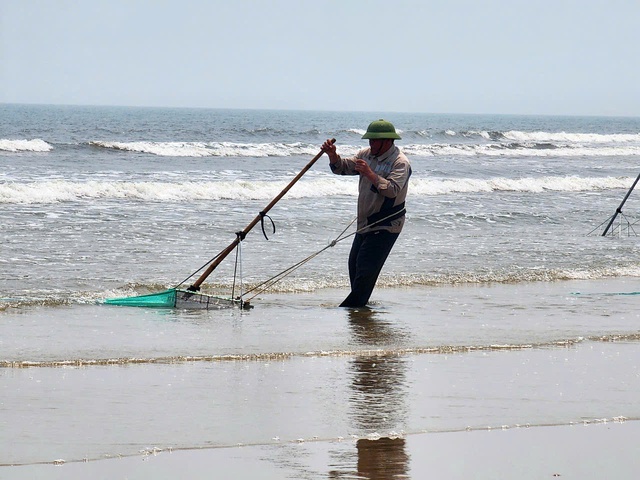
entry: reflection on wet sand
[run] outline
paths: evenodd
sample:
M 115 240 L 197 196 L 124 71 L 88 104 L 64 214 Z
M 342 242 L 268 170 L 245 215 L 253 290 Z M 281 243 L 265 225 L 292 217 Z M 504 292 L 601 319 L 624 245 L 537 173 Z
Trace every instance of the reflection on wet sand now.
M 395 324 L 391 323 L 384 319 L 384 312 L 377 311 L 369 308 L 364 307 L 359 309 L 350 309 L 348 316 L 349 325 L 354 342 L 363 346 L 377 347 L 387 349 L 394 346 L 401 347 L 407 333 Z
M 405 451 L 405 438 L 395 438 L 383 437 L 376 440 L 361 439 L 357 441 L 357 453 L 358 457 L 357 466 L 357 470 L 358 474 L 372 480 L 377 480 L 399 478 L 407 478 L 409 467 L 409 456 Z
M 356 357 L 351 361 L 349 371 L 352 377 L 352 391 L 349 399 L 353 428 L 361 438 L 356 442 L 357 462 L 357 476 L 370 479 L 386 479 L 407 477 L 409 467 L 409 456 L 405 450 L 405 440 L 400 435 L 407 414 L 404 400 L 406 391 L 405 377 L 406 373 L 405 359 L 398 355 L 381 355 L 377 356 Z M 382 348 L 400 341 L 403 334 L 381 318 L 377 311 L 369 309 L 354 309 L 349 311 L 349 323 L 354 342 L 372 347 Z M 354 472 L 340 472 L 333 470 L 330 477 L 352 476 Z

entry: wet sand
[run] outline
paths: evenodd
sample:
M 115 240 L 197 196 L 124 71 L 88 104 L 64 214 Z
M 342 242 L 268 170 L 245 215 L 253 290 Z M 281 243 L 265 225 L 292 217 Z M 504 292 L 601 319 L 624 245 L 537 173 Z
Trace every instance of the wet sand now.
M 638 367 L 640 345 L 633 342 L 585 342 L 576 346 L 510 351 L 481 351 L 465 353 L 294 358 L 278 362 L 202 362 L 167 365 L 12 369 L 3 371 L 2 478 L 213 478 L 252 478 L 353 478 L 359 470 L 364 478 L 480 478 L 546 478 L 558 473 L 567 478 L 634 478 L 638 466 L 636 438 L 640 427 Z
M 608 295 L 631 290 L 629 282 L 603 282 L 380 290 L 381 303 L 370 310 L 355 312 L 330 306 L 341 292 L 282 297 L 249 312 L 183 314 L 90 305 L 5 312 L 0 330 L 5 363 L 0 374 L 0 479 L 205 478 L 553 478 L 635 478 L 638 468 L 636 439 L 640 425 L 640 356 L 635 295 Z M 429 300 L 428 306 L 415 298 L 422 295 Z
M 483 479 L 510 478 L 538 480 L 547 478 L 582 479 L 614 478 L 620 480 L 635 479 L 640 468 L 637 440 L 640 433 L 640 421 L 567 426 L 533 427 L 506 430 L 413 434 L 400 439 L 321 441 L 281 445 L 252 446 L 157 452 L 131 458 L 122 458 L 85 463 L 55 465 L 36 465 L 0 470 L 2 478 L 21 479 L 150 479 L 202 479 L 223 478 L 276 480 L 286 478 L 324 479 L 341 478 L 390 479 L 394 478 Z

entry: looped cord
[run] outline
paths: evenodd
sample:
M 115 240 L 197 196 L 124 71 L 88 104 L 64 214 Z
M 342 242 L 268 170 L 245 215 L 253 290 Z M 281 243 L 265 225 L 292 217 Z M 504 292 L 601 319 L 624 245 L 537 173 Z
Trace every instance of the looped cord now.
M 275 224 L 271 218 L 271 217 L 267 215 L 264 211 L 260 211 L 262 212 L 259 212 L 261 219 L 261 224 L 262 232 L 266 240 L 270 240 L 269 239 L 266 233 L 264 223 L 264 217 L 268 218 L 271 222 L 272 228 L 272 234 L 275 234 L 276 230 Z

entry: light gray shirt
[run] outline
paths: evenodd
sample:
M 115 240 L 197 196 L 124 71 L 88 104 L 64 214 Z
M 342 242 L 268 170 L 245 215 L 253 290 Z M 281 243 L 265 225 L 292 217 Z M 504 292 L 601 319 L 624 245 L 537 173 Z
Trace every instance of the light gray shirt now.
M 407 157 L 394 145 L 380 156 L 374 156 L 370 154 L 370 148 L 361 149 L 353 158 L 343 159 L 339 157 L 337 162 L 329 165 L 333 173 L 344 175 L 359 175 L 355 168 L 356 158 L 364 159 L 378 178 L 374 185 L 366 176 L 360 174 L 357 215 L 357 228 L 360 233 L 365 233 L 378 230 L 387 230 L 394 233 L 400 233 L 404 224 L 405 217 L 403 208 L 407 193 L 411 167 Z M 386 220 L 387 216 L 392 218 Z

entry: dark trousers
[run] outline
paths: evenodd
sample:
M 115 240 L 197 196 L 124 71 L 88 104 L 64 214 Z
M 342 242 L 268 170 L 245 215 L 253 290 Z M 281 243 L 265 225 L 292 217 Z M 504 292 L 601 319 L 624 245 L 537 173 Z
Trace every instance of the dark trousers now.
M 351 287 L 351 292 L 345 300 L 341 303 L 340 307 L 360 307 L 365 306 L 371 295 L 383 266 L 399 234 L 382 230 L 363 234 L 356 234 L 352 246 L 349 257 L 349 271 Z

